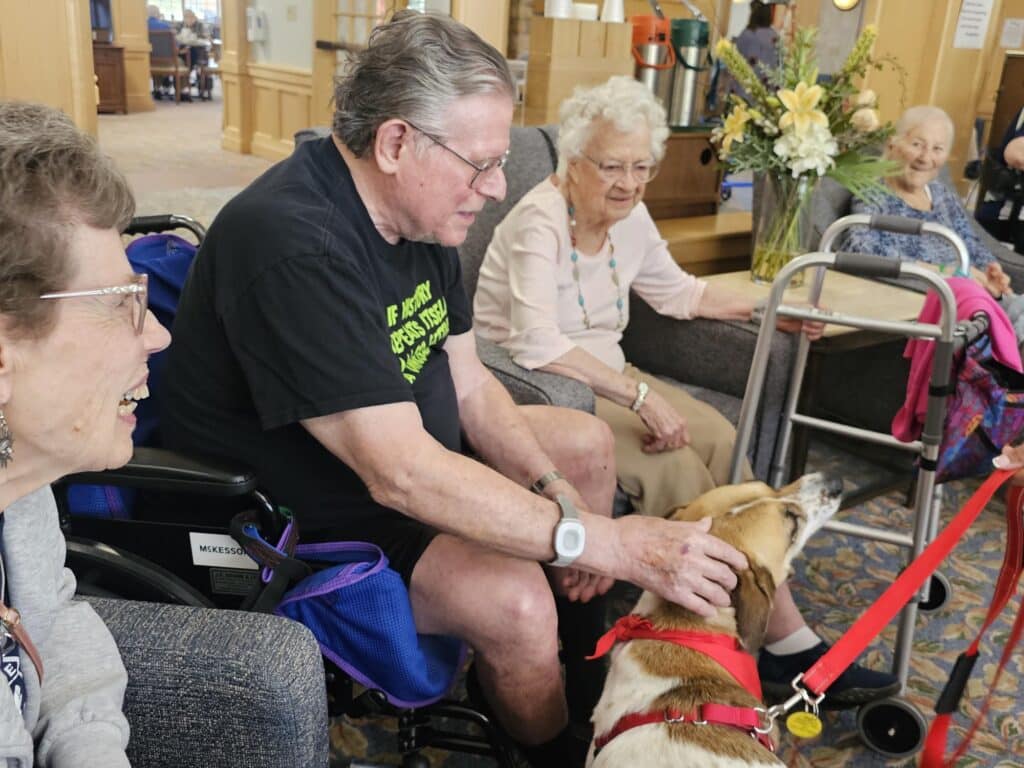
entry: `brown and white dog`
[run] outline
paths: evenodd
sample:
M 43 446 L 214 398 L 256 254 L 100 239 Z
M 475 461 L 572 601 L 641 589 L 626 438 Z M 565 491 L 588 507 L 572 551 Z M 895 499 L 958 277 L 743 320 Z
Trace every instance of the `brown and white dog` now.
M 595 736 L 587 761 L 588 768 L 733 768 L 783 765 L 766 745 L 777 742 L 777 733 L 758 734 L 752 724 L 764 729 L 764 716 L 755 709 L 764 705 L 754 693 L 759 691 L 752 654 L 760 647 L 777 585 L 789 576 L 791 562 L 809 538 L 839 507 L 842 483 L 815 473 L 777 491 L 760 482 L 721 487 L 674 511 L 672 519 L 695 521 L 707 516 L 714 517 L 711 532 L 747 555 L 750 568 L 740 574 L 729 608 L 721 608 L 713 619 L 706 619 L 646 591 L 629 617 L 620 621 L 608 677 L 592 718 Z M 725 651 L 710 649 L 722 664 L 693 647 L 707 648 L 717 643 Z M 665 631 L 683 637 L 683 646 L 666 640 Z M 733 674 L 749 683 L 745 688 Z M 654 633 L 659 639 L 641 639 Z

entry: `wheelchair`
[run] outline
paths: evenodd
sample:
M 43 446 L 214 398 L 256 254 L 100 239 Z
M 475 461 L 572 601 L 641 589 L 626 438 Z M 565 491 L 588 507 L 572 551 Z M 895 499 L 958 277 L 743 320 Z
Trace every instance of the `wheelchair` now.
M 271 612 L 288 583 L 263 584 L 258 567 L 231 535 L 231 520 L 242 513 L 256 521 L 265 536 L 275 539 L 285 527 L 285 518 L 248 469 L 217 458 L 183 454 L 161 448 L 157 437 L 148 445 L 137 445 L 129 463 L 121 469 L 80 473 L 53 484 L 67 545 L 67 566 L 76 574 L 79 595 Z M 434 748 L 492 757 L 501 766 L 513 766 L 513 748 L 489 716 L 464 703 L 445 699 L 416 709 L 394 707 L 381 690 L 358 690 L 353 680 L 332 662 L 324 658 L 329 716 L 345 715 L 357 719 L 379 715 L 395 717 L 398 723 L 398 747 L 404 768 L 430 766 L 420 750 Z M 72 488 L 83 485 L 98 486 L 100 495 L 109 496 L 116 490 L 128 489 L 131 494 L 128 513 L 116 516 L 77 511 L 68 499 Z M 177 230 L 190 231 L 199 246 L 206 234 L 201 225 L 186 216 L 168 215 L 133 218 L 125 235 L 163 234 Z M 159 395 L 159 379 L 154 379 L 149 403 L 154 407 Z M 169 318 L 154 310 L 160 320 L 170 326 Z M 451 721 L 460 721 L 464 726 L 453 730 Z M 162 363 L 153 356 L 151 370 Z

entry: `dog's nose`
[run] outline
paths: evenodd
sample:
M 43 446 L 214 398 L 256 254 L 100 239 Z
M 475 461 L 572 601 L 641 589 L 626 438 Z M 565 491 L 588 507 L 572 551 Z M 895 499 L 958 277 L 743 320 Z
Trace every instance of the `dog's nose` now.
M 838 497 L 843 493 L 844 485 L 842 479 L 835 475 L 826 475 L 824 479 L 824 486 L 826 494 L 831 497 Z

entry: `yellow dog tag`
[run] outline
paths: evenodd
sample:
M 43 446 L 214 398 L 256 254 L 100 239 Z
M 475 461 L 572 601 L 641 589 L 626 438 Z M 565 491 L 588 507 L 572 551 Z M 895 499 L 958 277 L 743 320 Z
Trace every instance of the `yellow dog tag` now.
M 803 739 L 808 739 L 816 737 L 821 733 L 823 726 L 822 722 L 815 714 L 805 711 L 798 711 L 790 714 L 785 721 L 787 729 L 793 736 Z

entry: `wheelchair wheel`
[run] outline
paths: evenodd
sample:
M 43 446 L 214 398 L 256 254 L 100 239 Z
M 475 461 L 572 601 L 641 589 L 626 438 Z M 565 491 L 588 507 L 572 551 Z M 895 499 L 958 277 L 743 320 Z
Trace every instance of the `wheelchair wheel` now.
M 857 715 L 857 725 L 862 739 L 869 748 L 889 758 L 904 758 L 912 756 L 922 748 L 927 730 L 925 719 L 918 709 L 908 702 L 897 698 L 889 698 L 867 704 L 860 708 Z
M 947 578 L 939 571 L 935 571 L 931 577 L 929 592 L 929 599 L 926 601 L 919 601 L 918 605 L 920 610 L 927 613 L 935 612 L 942 608 L 948 601 L 951 593 L 951 585 Z
M 175 575 L 155 564 L 128 552 L 95 541 L 69 536 L 67 540 L 66 566 L 75 574 L 78 584 L 77 593 L 84 596 L 110 597 L 151 602 L 160 602 L 210 608 L 216 607 L 211 600 Z

